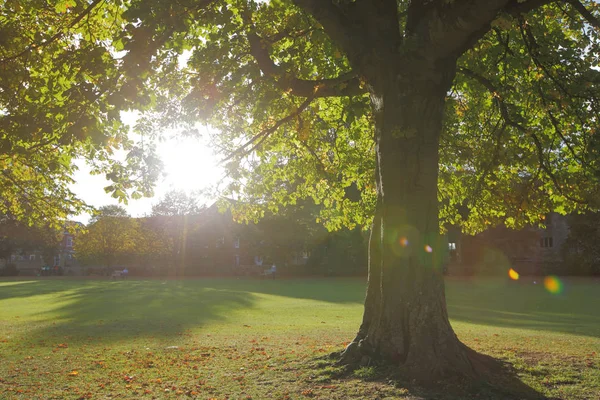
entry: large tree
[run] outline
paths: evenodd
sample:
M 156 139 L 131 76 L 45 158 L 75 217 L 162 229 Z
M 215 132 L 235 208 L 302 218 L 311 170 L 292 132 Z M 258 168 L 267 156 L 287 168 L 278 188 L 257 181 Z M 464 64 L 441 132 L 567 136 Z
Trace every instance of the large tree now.
M 43 1 L 7 2 L 15 13 L 7 16 L 23 36 L 7 35 L 11 52 L 5 51 L 1 64 L 31 77 L 30 64 L 42 81 L 20 86 L 6 83 L 9 94 L 42 116 L 45 95 L 41 89 L 51 80 L 54 99 L 60 92 L 58 110 L 88 106 L 84 118 L 72 111 L 64 121 L 80 118 L 87 132 L 102 132 L 104 121 L 119 121 L 113 110 L 139 107 L 154 110 L 139 120 L 140 133 L 180 124 L 191 128 L 200 118 L 217 128 L 216 142 L 228 157 L 229 191 L 240 197 L 237 214 L 252 218 L 309 196 L 326 206 L 320 218 L 332 228 L 372 221 L 368 286 L 363 321 L 357 336 L 344 353 L 344 360 L 381 359 L 403 366 L 412 375 L 431 379 L 450 374 L 477 375 L 478 357 L 458 341 L 448 321 L 440 265 L 448 248 L 439 228 L 448 221 L 472 232 L 501 222 L 511 227 L 539 221 L 550 210 L 566 212 L 586 207 L 598 198 L 598 118 L 600 73 L 596 69 L 599 45 L 598 4 L 588 0 L 269 0 L 195 0 L 172 2 L 155 0 L 101 1 L 61 0 L 53 11 Z M 39 8 L 53 29 L 39 33 L 26 24 L 37 24 Z M 70 99 L 60 78 L 67 76 L 79 84 Z M 25 125 L 15 118 L 13 126 Z

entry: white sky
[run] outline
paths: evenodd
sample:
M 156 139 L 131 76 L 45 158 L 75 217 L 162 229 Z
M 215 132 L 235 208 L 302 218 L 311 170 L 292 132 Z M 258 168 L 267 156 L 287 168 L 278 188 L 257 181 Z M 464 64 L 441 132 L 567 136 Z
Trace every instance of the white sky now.
M 219 158 L 214 155 L 208 143 L 208 132 L 202 132 L 202 138 L 173 138 L 157 144 L 157 153 L 162 159 L 164 166 L 163 175 L 156 184 L 154 198 L 144 198 L 137 200 L 129 200 L 128 205 L 122 204 L 132 216 L 141 216 L 150 213 L 152 204 L 156 203 L 165 193 L 172 189 L 183 190 L 189 193 L 195 192 L 213 186 L 223 177 L 223 171 L 217 164 Z M 105 193 L 104 188 L 110 184 L 102 175 L 89 175 L 90 168 L 82 161 L 76 163 L 79 169 L 74 177 L 76 183 L 71 186 L 71 190 L 87 203 L 96 207 L 111 204 L 119 204 L 117 200 Z M 86 223 L 89 219 L 89 215 L 81 215 L 73 219 Z M 201 202 L 211 203 L 214 199 L 201 197 Z M 124 115 L 124 121 L 132 125 L 132 120 Z M 168 137 L 176 136 L 168 133 Z

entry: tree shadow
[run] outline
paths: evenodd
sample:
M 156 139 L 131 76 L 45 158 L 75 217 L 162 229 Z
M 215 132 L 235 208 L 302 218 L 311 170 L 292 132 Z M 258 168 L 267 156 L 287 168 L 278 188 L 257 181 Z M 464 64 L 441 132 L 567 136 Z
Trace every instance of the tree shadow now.
M 302 299 L 314 300 L 335 303 L 350 303 L 363 304 L 366 290 L 366 279 L 362 278 L 309 278 L 277 279 L 265 278 L 263 279 L 242 279 L 230 280 L 224 279 L 215 281 L 215 285 L 248 292 Z
M 0 300 L 8 299 L 12 298 L 29 297 L 37 295 L 42 295 L 61 292 L 70 286 L 69 284 L 65 284 L 64 281 L 57 280 L 53 280 L 52 284 L 48 284 L 49 281 L 33 280 L 4 280 L 0 282 Z
M 2 286 L 0 299 L 21 298 L 56 293 L 59 297 L 55 307 L 31 315 L 35 321 L 27 336 L 28 340 L 43 340 L 49 337 L 68 337 L 71 342 L 86 341 L 94 337 L 109 341 L 129 340 L 138 336 L 165 338 L 184 333 L 189 328 L 197 327 L 222 319 L 235 309 L 252 307 L 253 297 L 251 293 L 188 284 L 177 281 L 118 281 L 114 282 L 98 281 L 39 281 L 15 285 Z
M 317 357 L 307 362 L 307 366 L 311 369 L 320 381 L 330 382 L 335 380 L 341 383 L 357 379 L 363 381 L 377 383 L 381 385 L 388 385 L 398 389 L 398 398 L 414 400 L 473 400 L 477 399 L 496 400 L 513 400 L 517 399 L 526 400 L 551 400 L 543 394 L 522 382 L 512 365 L 481 354 L 474 354 L 474 366 L 479 369 L 481 376 L 477 378 L 467 378 L 455 376 L 433 382 L 419 381 L 407 378 L 407 373 L 400 367 L 385 363 L 366 366 L 348 365 L 342 365 L 338 363 L 340 353 L 334 353 L 329 355 Z
M 328 279 L 222 279 L 208 278 L 176 281 L 150 280 L 107 281 L 103 280 L 46 279 L 21 281 L 2 281 L 0 288 L 0 300 L 54 294 L 61 300 L 45 320 L 55 323 L 50 327 L 42 328 L 36 335 L 68 335 L 72 332 L 123 339 L 132 334 L 169 335 L 180 333 L 186 329 L 220 319 L 235 309 L 253 307 L 258 295 L 270 295 L 337 303 L 364 303 L 365 281 L 358 278 Z M 564 281 L 564 292 L 557 294 L 548 293 L 540 284 L 530 282 L 509 282 L 497 279 L 449 279 L 447 285 L 448 310 L 451 320 L 499 327 L 531 329 L 600 337 L 600 317 L 596 309 L 600 301 L 600 284 L 596 281 Z M 44 321 L 45 313 L 40 313 L 36 318 Z
M 563 292 L 552 294 L 544 288 L 542 283 L 531 279 L 524 282 L 516 282 L 499 279 L 471 280 L 452 279 L 446 284 L 449 316 L 453 320 L 491 326 L 549 331 L 594 337 L 600 337 L 600 315 L 596 307 L 600 302 L 600 285 L 598 281 L 590 280 L 563 280 Z
M 215 278 L 176 280 L 165 280 L 161 279 L 113 281 L 102 279 L 41 278 L 29 280 L 10 280 L 0 281 L 0 301 L 10 299 L 22 299 L 34 307 L 28 337 L 33 341 L 52 336 L 69 336 L 71 341 L 84 340 L 90 337 L 101 337 L 105 340 L 122 340 L 139 335 L 165 337 L 180 334 L 188 328 L 197 327 L 221 320 L 236 310 L 253 307 L 258 295 L 268 295 L 340 303 L 363 303 L 365 282 L 361 279 L 255 279 Z M 52 296 L 52 300 L 44 300 L 42 296 Z M 48 301 L 47 306 L 40 302 Z

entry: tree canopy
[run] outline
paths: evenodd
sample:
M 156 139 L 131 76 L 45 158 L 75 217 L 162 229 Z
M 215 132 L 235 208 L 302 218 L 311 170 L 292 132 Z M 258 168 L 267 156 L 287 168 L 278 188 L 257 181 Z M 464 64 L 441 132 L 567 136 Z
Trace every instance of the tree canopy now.
M 152 135 L 166 127 L 192 128 L 198 120 L 218 128 L 214 140 L 226 161 L 229 180 L 222 194 L 235 194 L 244 201 L 245 216 L 252 218 L 307 197 L 325 205 L 321 218 L 332 227 L 367 223 L 375 208 L 373 118 L 366 77 L 353 67 L 363 48 L 362 43 L 372 41 L 357 17 L 365 2 L 340 1 L 320 6 L 311 1 L 196 1 L 192 2 L 59 0 L 54 4 L 32 1 L 5 1 L 0 16 L 0 127 L 0 188 L 3 200 L 1 210 L 29 219 L 61 217 L 82 211 L 83 204 L 69 189 L 76 157 L 89 159 L 95 173 L 102 173 L 114 183 L 106 189 L 120 199 L 148 194 L 157 172 L 150 142 Z M 460 224 L 472 232 L 501 222 L 513 226 L 538 221 L 550 209 L 568 213 L 598 199 L 598 79 L 598 6 L 594 1 L 502 1 L 493 7 L 491 25 L 459 58 L 456 78 L 446 100 L 446 119 L 440 154 L 439 196 L 442 221 Z M 422 2 L 397 0 L 395 4 L 399 34 L 405 45 L 411 41 L 410 16 L 428 12 L 447 14 L 469 10 L 469 1 Z M 147 141 L 130 139 L 118 111 L 130 109 L 146 110 L 136 127 Z M 348 39 L 335 30 L 337 17 L 356 27 L 355 54 L 348 54 Z M 347 196 L 350 186 L 360 191 L 360 196 Z M 128 154 L 123 160 L 112 157 L 119 152 Z
M 109 4 L 96 0 L 91 2 L 63 0 L 53 2 L 3 0 L 0 12 L 0 199 L 0 212 L 9 213 L 29 223 L 43 220 L 60 227 L 67 216 L 90 210 L 70 188 L 77 167 L 73 161 L 80 159 L 88 160 L 94 174 L 103 174 L 112 183 L 105 190 L 122 201 L 152 193 L 152 185 L 158 173 L 158 163 L 151 146 L 130 137 L 119 114 L 127 100 L 116 94 L 125 83 L 119 59 L 112 44 L 114 36 L 122 21 L 120 17 L 124 4 Z

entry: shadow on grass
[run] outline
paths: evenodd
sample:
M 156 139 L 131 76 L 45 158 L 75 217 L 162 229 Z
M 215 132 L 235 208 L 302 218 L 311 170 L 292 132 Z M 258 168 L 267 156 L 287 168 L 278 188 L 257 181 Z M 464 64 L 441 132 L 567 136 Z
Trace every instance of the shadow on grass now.
M 45 300 L 57 305 L 31 316 L 48 322 L 53 321 L 52 325 L 44 324 L 37 330 L 33 329 L 27 336 L 30 340 L 42 339 L 49 336 L 68 336 L 75 342 L 96 336 L 108 340 L 132 339 L 138 335 L 160 337 L 166 337 L 184 333 L 186 329 L 200 326 L 223 319 L 228 313 L 235 309 L 252 307 L 253 299 L 250 293 L 189 284 L 177 281 L 120 281 L 116 282 L 94 281 L 53 280 L 32 282 L 2 286 L 0 299 L 17 298 L 56 294 L 57 298 Z
M 562 293 L 552 294 L 545 289 L 541 280 L 534 283 L 533 278 L 516 282 L 500 278 L 463 279 L 449 278 L 446 282 L 446 291 L 449 315 L 452 320 L 499 327 L 539 330 L 595 337 L 600 337 L 600 314 L 597 309 L 600 302 L 600 280 L 586 279 L 563 279 L 563 289 Z M 338 303 L 363 304 L 366 286 L 365 279 L 346 279 L 253 280 L 219 280 L 214 282 L 214 286 L 249 292 Z
M 326 356 L 311 360 L 306 364 L 315 374 L 318 381 L 322 383 L 327 383 L 333 380 L 341 381 L 358 380 L 364 382 L 375 382 L 392 387 L 397 390 L 396 396 L 412 400 L 465 400 L 469 399 L 508 400 L 520 399 L 537 400 L 548 399 L 546 396 L 522 382 L 517 373 L 510 364 L 492 360 L 496 365 L 496 369 L 493 374 L 488 373 L 479 380 L 468 381 L 460 378 L 452 378 L 427 384 L 405 379 L 401 370 L 397 367 L 387 365 L 355 367 L 337 365 L 337 353 Z
M 137 282 L 151 285 L 155 283 L 179 284 L 196 288 L 210 288 L 244 292 L 258 293 L 272 295 L 337 303 L 352 303 L 363 304 L 366 290 L 366 279 L 358 278 L 298 278 L 294 279 L 222 278 L 193 278 L 178 280 L 137 280 L 133 279 L 126 282 Z M 25 297 L 42 294 L 49 294 L 95 283 L 106 283 L 111 281 L 102 278 L 97 280 L 51 278 L 38 280 L 24 281 L 0 281 L 0 300 L 8 298 Z
M 43 295 L 62 292 L 72 286 L 67 282 L 59 280 L 46 281 L 34 280 L 5 280 L 0 282 L 0 300 L 34 296 L 39 295 Z
M 446 284 L 449 316 L 453 320 L 491 326 L 547 331 L 596 337 L 600 337 L 600 314 L 597 309 L 600 302 L 600 282 L 596 280 L 563 280 L 563 292 L 554 294 L 548 292 L 541 282 L 530 280 L 523 282 L 516 282 L 499 279 L 471 280 L 449 279 Z
M 279 296 L 302 299 L 314 300 L 335 303 L 350 303 L 363 304 L 366 291 L 366 279 L 358 278 L 309 278 L 287 279 L 266 279 L 231 279 L 233 280 L 222 279 L 216 280 L 212 283 L 213 287 L 224 287 L 235 290 Z
M 233 310 L 252 307 L 258 294 L 263 294 L 336 303 L 363 303 L 366 284 L 363 279 L 223 279 L 207 278 L 175 281 L 149 280 L 145 281 L 61 280 L 5 281 L 0 285 L 0 300 L 45 295 L 56 295 L 61 301 L 53 312 L 56 316 L 56 330 L 78 330 L 84 328 L 91 335 L 100 335 L 107 331 L 115 337 L 124 337 L 134 332 L 169 335 L 180 333 L 188 327 L 197 326 L 221 319 Z M 446 281 L 449 315 L 452 320 L 491 326 L 548 331 L 596 337 L 600 337 L 600 315 L 597 308 L 600 303 L 600 281 L 565 280 L 563 293 L 552 294 L 545 290 L 541 283 L 508 281 L 500 279 L 479 279 L 471 280 L 451 278 Z

